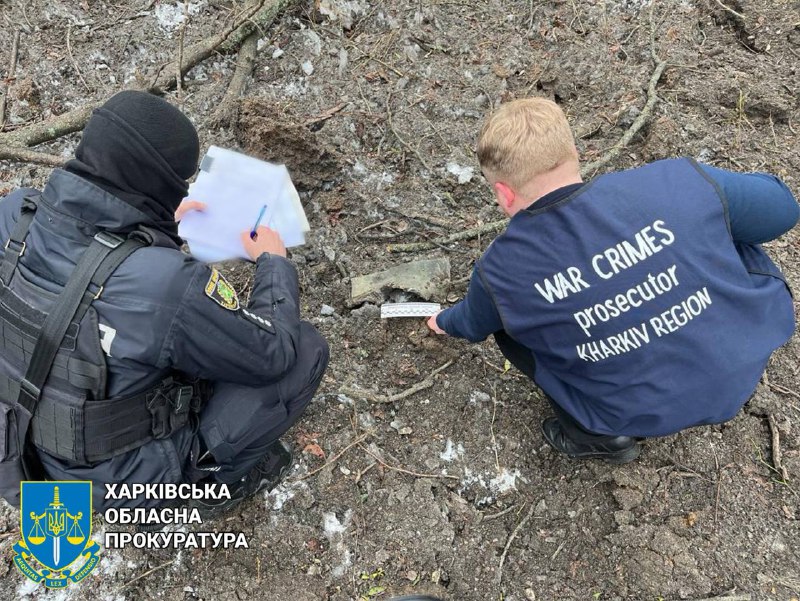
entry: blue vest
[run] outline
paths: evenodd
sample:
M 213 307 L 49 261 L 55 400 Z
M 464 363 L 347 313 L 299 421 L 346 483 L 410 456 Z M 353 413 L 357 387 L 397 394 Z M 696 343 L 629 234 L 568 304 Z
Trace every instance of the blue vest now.
M 598 177 L 562 202 L 537 210 L 535 204 L 513 217 L 506 232 L 497 238 L 481 259 L 479 265 L 508 335 L 531 350 L 536 363 L 536 383 L 588 430 L 602 434 L 660 437 L 694 425 L 724 422 L 735 415 L 754 390 L 772 352 L 790 338 L 794 329 L 793 302 L 782 274 L 759 246 L 734 244 L 730 235 L 725 196 L 693 160 L 664 160 L 639 168 Z

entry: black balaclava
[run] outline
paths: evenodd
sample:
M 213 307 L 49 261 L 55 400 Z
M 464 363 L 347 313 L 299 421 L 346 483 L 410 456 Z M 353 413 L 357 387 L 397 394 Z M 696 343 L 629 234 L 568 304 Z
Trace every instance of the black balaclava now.
M 174 212 L 188 191 L 188 180 L 196 171 L 199 154 L 199 139 L 193 124 L 180 110 L 163 99 L 145 92 L 124 91 L 115 95 L 93 113 L 86 127 L 73 159 L 66 164 L 65 169 L 89 181 L 141 211 L 148 218 L 142 224 L 165 234 L 178 244 L 182 243 L 177 231 Z

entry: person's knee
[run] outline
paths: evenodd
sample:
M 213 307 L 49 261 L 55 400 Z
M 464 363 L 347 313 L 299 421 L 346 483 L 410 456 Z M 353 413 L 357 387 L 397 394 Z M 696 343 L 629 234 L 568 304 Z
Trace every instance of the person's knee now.
M 306 322 L 301 322 L 301 348 L 299 352 L 312 358 L 310 362 L 310 377 L 311 381 L 316 382 L 320 381 L 329 363 L 330 357 L 330 347 L 325 339 L 314 326 Z

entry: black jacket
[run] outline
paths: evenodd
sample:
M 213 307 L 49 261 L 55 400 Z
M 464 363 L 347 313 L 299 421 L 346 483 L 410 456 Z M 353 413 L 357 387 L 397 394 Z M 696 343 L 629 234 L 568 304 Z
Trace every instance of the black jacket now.
M 297 270 L 285 258 L 264 254 L 258 259 L 250 302 L 245 309 L 220 281 L 218 272 L 184 253 L 166 236 L 155 235 L 156 245 L 135 251 L 109 279 L 100 298 L 94 302 L 108 369 L 107 398 L 126 396 L 149 389 L 171 371 L 181 372 L 189 377 L 259 386 L 280 379 L 295 364 L 300 328 Z M 97 228 L 125 232 L 148 220 L 140 211 L 84 179 L 66 171 L 55 170 L 46 185 L 19 264 L 20 273 L 35 284 L 54 292 L 60 291 Z M 47 456 L 41 457 L 50 476 L 56 479 L 90 478 L 94 480 L 141 482 L 180 481 L 192 434 L 181 431 L 170 440 L 155 440 L 131 452 L 93 466 L 79 466 Z M 36 191 L 22 188 L 0 201 L 0 240 L 7 240 L 18 217 L 23 196 Z

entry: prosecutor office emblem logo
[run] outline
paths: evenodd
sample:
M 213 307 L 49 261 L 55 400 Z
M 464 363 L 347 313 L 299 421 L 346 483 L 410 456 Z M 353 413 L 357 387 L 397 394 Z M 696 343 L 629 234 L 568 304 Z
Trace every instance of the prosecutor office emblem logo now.
M 92 483 L 88 481 L 57 481 L 53 482 L 21 482 L 20 516 L 22 540 L 14 546 L 15 556 L 13 560 L 19 570 L 27 577 L 35 582 L 43 582 L 47 588 L 64 588 L 71 582 L 78 582 L 86 577 L 96 566 L 99 561 L 99 545 L 90 539 L 92 520 Z

